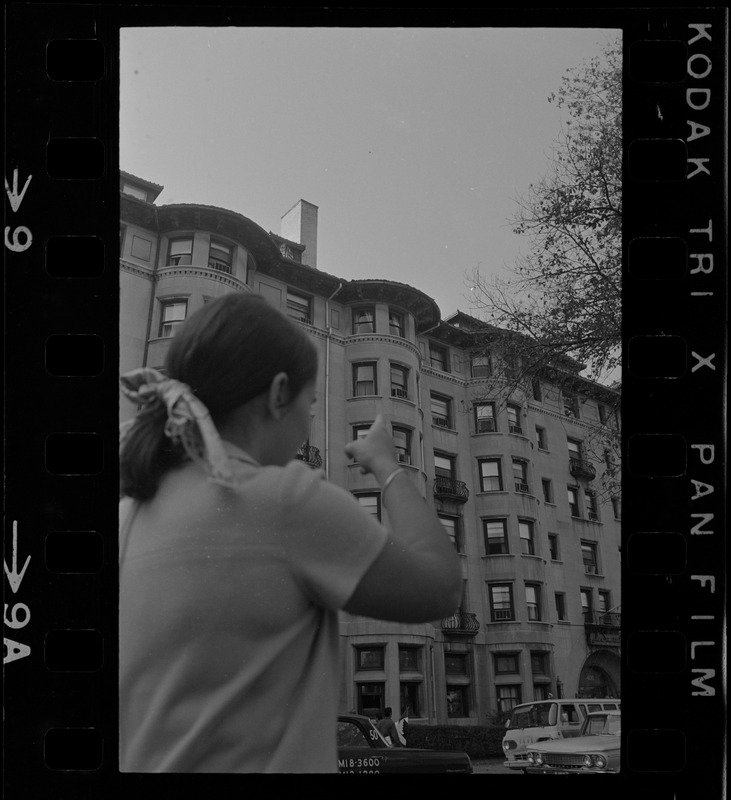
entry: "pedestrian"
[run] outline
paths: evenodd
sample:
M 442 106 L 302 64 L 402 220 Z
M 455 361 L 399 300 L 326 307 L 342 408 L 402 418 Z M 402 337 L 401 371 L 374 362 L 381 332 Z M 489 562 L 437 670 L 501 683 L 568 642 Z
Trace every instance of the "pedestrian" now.
M 376 727 L 388 744 L 395 747 L 403 747 L 396 724 L 392 718 L 392 707 L 386 707 L 383 713 L 383 717 L 376 722 Z
M 163 371 L 142 368 L 121 377 L 123 393 L 141 406 L 138 415 L 123 430 L 120 441 L 119 749 L 122 772 L 336 772 L 339 650 L 338 611 L 407 623 L 424 622 L 450 615 L 459 603 L 461 576 L 458 559 L 437 517 L 399 464 L 387 421 L 379 415 L 364 438 L 346 445 L 346 454 L 377 479 L 389 519 L 388 529 L 362 508 L 355 498 L 294 457 L 309 433 L 311 408 L 316 399 L 317 351 L 304 330 L 257 295 L 234 292 L 206 304 L 179 327 L 171 343 Z

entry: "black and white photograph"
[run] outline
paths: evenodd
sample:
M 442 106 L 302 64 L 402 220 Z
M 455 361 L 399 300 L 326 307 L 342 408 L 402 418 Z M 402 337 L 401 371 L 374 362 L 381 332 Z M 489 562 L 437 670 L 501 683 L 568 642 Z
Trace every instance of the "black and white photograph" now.
M 199 794 L 228 799 L 264 788 L 350 790 L 341 775 L 386 774 L 391 792 L 438 791 L 460 773 L 513 794 L 522 776 L 561 775 L 550 795 L 716 800 L 726 792 L 726 493 L 728 263 L 727 176 L 728 10 L 720 8 L 339 8 L 14 2 L 5 7 L 4 519 L 3 797 L 66 800 Z M 604 775 L 587 788 L 576 775 Z
M 619 769 L 620 707 L 622 32 L 596 28 L 169 28 L 123 28 L 120 33 L 120 422 L 123 426 L 120 564 L 120 769 L 138 772 L 572 772 L 616 773 Z

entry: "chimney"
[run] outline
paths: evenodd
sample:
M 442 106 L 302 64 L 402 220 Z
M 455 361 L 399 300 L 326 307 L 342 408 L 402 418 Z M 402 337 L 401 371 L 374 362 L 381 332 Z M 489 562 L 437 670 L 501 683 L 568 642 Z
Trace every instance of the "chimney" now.
M 317 243 L 318 207 L 304 200 L 299 200 L 291 209 L 282 216 L 280 234 L 284 238 L 305 245 L 305 249 L 302 255 L 302 262 L 313 268 L 317 268 Z

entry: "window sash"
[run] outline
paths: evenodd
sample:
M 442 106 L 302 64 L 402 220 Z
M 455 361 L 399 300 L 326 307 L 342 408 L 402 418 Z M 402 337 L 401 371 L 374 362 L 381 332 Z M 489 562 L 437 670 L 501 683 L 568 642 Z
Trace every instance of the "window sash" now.
M 538 587 L 532 586 L 525 586 L 526 604 L 528 612 L 528 619 L 531 621 L 540 621 L 540 596 Z
M 483 492 L 492 491 L 502 491 L 502 485 L 501 466 L 499 461 L 495 460 L 485 460 L 480 462 L 480 468 L 481 488 Z
M 354 333 L 359 334 L 370 333 L 375 332 L 375 316 L 374 309 L 370 308 L 364 309 L 353 309 L 353 327 Z
M 494 585 L 490 587 L 490 600 L 492 621 L 513 620 L 514 616 L 513 610 L 512 593 L 512 587 L 509 585 Z
M 171 239 L 169 244 L 168 261 L 168 265 L 176 266 L 181 265 L 192 265 L 192 260 L 193 238 Z
M 533 531 L 532 524 L 524 522 L 519 522 L 519 532 L 523 554 L 531 555 L 535 555 Z
M 393 335 L 404 338 L 404 316 L 397 312 L 389 311 L 389 332 Z
M 486 551 L 488 555 L 508 554 L 507 529 L 505 520 L 486 520 L 484 523 L 484 531 L 486 543 Z
M 358 364 L 353 366 L 354 390 L 354 396 L 361 396 L 374 395 L 377 393 L 376 374 L 376 368 L 374 364 Z
M 307 323 L 311 323 L 311 303 L 310 298 L 288 292 L 286 304 L 288 315 L 293 318 Z

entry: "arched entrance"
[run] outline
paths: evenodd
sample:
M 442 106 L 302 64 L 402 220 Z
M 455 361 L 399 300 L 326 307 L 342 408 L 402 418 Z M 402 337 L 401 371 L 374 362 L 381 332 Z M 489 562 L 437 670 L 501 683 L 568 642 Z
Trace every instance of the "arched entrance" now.
M 593 653 L 587 658 L 583 666 L 579 677 L 578 692 L 578 697 L 620 697 L 621 688 L 620 669 L 620 659 L 617 654 L 607 650 L 601 650 Z

